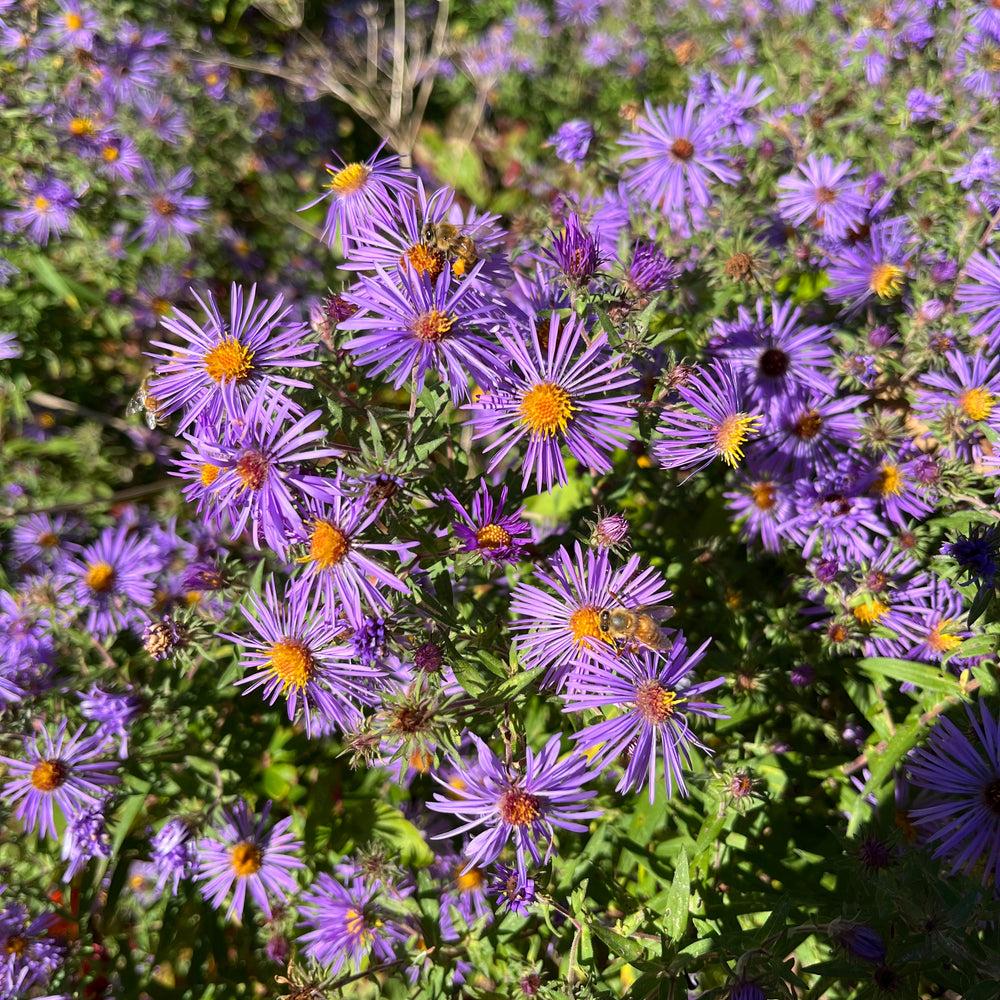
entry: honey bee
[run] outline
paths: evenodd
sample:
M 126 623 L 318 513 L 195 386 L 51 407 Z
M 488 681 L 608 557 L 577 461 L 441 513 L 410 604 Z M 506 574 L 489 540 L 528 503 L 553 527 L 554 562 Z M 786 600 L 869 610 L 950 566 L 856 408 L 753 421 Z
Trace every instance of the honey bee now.
M 599 615 L 598 626 L 603 635 L 618 643 L 622 643 L 624 647 L 641 645 L 652 650 L 669 650 L 674 642 L 663 633 L 658 622 L 667 621 L 675 612 L 675 608 L 664 605 L 642 606 L 632 609 L 617 607 L 602 610 Z
M 468 274 L 480 258 L 478 249 L 472 236 L 462 231 L 459 226 L 445 221 L 436 222 L 426 221 L 421 230 L 421 241 L 427 247 L 438 250 L 450 259 L 453 272 L 458 278 Z
M 147 426 L 151 430 L 166 424 L 166 420 L 158 416 L 158 404 L 156 398 L 149 394 L 148 387 L 149 375 L 143 378 L 139 388 L 131 398 L 126 409 L 126 415 L 130 416 L 141 413 Z

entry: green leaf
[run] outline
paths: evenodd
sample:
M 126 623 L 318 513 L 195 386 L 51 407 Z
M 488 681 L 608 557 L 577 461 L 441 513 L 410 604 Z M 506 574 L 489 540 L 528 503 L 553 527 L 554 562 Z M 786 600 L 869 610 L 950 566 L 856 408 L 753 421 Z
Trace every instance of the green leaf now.
M 970 626 L 983 616 L 992 603 L 995 595 L 995 589 L 990 586 L 982 586 L 977 592 L 973 600 L 967 616 L 967 622 Z
M 927 665 L 900 659 L 879 657 L 862 659 L 857 665 L 868 674 L 887 677 L 894 680 L 913 684 L 917 687 L 930 692 L 945 694 L 958 694 L 959 690 L 957 679 Z
M 404 866 L 425 867 L 433 862 L 434 855 L 419 830 L 405 819 L 399 810 L 383 802 L 375 801 L 373 805 L 375 813 L 373 831 L 390 846 L 397 850 L 399 860 Z
M 615 954 L 629 962 L 635 961 L 644 955 L 645 950 L 636 940 L 628 938 L 596 923 L 589 926 L 594 935 L 607 945 L 610 950 Z
M 112 855 L 117 856 L 124 841 L 142 810 L 149 791 L 144 791 L 139 793 L 128 795 L 119 808 L 112 847 Z
M 865 811 L 859 807 L 864 797 L 875 792 L 882 787 L 896 764 L 916 743 L 923 728 L 918 718 L 897 727 L 895 733 L 880 753 L 873 748 L 868 753 L 868 760 L 870 771 L 870 777 L 863 790 L 856 799 L 848 827 L 848 836 L 852 837 L 865 817 Z
M 689 865 L 686 851 L 682 848 L 677 860 L 664 918 L 664 929 L 671 941 L 678 941 L 683 935 L 687 926 L 690 902 L 690 880 Z

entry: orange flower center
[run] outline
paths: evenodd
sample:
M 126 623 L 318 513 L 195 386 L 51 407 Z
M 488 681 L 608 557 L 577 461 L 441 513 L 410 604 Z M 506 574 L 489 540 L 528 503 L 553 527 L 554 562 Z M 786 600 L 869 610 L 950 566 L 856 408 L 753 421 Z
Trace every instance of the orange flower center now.
M 559 386 L 549 383 L 541 383 L 532 387 L 523 397 L 519 410 L 522 424 L 530 430 L 533 436 L 546 437 L 565 432 L 574 410 L 570 395 Z
M 85 584 L 96 592 L 105 592 L 111 588 L 115 579 L 115 571 L 113 567 L 104 561 L 89 563 L 84 579 Z
M 756 507 L 761 510 L 771 510 L 776 504 L 776 492 L 773 483 L 769 482 L 760 482 L 753 484 L 751 490 L 751 496 Z
M 439 342 L 448 336 L 457 317 L 453 315 L 449 316 L 433 308 L 428 312 L 415 317 L 411 322 L 410 329 L 419 340 L 435 343 Z
M 282 693 L 286 693 L 289 688 L 304 688 L 315 674 L 316 662 L 307 644 L 298 639 L 285 637 L 272 644 L 268 664 L 270 668 L 282 683 Z
M 334 525 L 326 521 L 316 520 L 310 536 L 310 550 L 308 556 L 304 557 L 299 561 L 315 561 L 321 569 L 328 569 L 338 564 L 343 560 L 350 548 L 349 540 L 345 533 Z
M 38 763 L 31 771 L 31 782 L 33 787 L 39 791 L 49 793 L 60 787 L 66 780 L 69 774 L 69 768 L 59 759 L 51 759 Z
M 228 380 L 243 381 L 251 373 L 254 353 L 234 338 L 228 338 L 205 353 L 204 366 L 208 376 L 218 383 Z
M 536 820 L 541 814 L 540 810 L 541 800 L 537 797 L 520 788 L 509 788 L 500 795 L 498 802 L 498 810 L 502 820 L 510 826 L 527 826 Z
M 246 842 L 241 842 L 231 849 L 230 863 L 237 877 L 244 878 L 256 874 L 262 866 L 262 853 L 258 847 Z
M 499 525 L 495 524 L 489 524 L 479 529 L 476 534 L 477 544 L 478 549 L 490 551 L 507 547 L 511 544 L 512 538 L 509 532 Z
M 599 627 L 600 613 L 598 609 L 588 606 L 578 610 L 571 615 L 568 623 L 575 642 L 577 646 L 589 645 L 588 639 L 599 639 L 603 637 Z

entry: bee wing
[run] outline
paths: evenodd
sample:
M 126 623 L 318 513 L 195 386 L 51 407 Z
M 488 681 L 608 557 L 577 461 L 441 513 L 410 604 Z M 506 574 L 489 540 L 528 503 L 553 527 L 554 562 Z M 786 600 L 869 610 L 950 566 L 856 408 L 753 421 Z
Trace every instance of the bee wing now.
M 636 610 L 641 611 L 653 618 L 663 622 L 667 621 L 674 616 L 676 610 L 673 606 L 665 605 L 652 605 L 644 606 Z
M 144 419 L 147 426 L 150 430 L 155 430 L 159 424 L 159 421 L 156 412 L 148 408 L 144 408 Z
M 130 399 L 126 409 L 126 415 L 131 416 L 141 412 L 145 409 L 146 391 L 140 388 Z

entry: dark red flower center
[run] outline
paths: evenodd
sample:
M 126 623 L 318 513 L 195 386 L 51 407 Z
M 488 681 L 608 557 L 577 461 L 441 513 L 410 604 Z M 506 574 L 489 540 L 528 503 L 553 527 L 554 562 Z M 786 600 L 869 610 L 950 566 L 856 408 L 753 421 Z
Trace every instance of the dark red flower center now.
M 760 356 L 759 365 L 760 371 L 765 375 L 772 378 L 782 377 L 787 371 L 789 366 L 789 360 L 787 354 L 779 348 L 771 347 Z
M 501 794 L 498 803 L 498 807 L 501 818 L 504 822 L 512 826 L 525 826 L 529 825 L 540 816 L 541 799 L 520 788 L 509 788 Z

